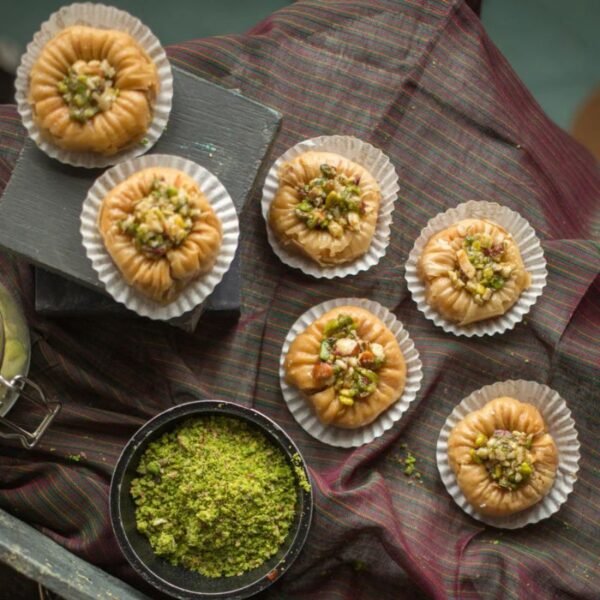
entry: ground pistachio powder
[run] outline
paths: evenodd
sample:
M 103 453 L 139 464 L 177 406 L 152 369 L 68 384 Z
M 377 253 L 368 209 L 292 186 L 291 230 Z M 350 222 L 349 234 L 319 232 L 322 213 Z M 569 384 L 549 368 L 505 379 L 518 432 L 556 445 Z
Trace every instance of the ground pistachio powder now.
M 150 444 L 141 459 L 137 471 L 139 476 L 132 481 L 131 494 L 135 502 L 137 529 L 148 538 L 155 553 L 175 565 L 181 565 L 209 577 L 218 577 L 239 575 L 259 566 L 276 553 L 285 540 L 294 518 L 297 500 L 297 487 L 293 469 L 282 452 L 267 439 L 263 433 L 241 419 L 219 416 L 209 416 L 189 420 Z

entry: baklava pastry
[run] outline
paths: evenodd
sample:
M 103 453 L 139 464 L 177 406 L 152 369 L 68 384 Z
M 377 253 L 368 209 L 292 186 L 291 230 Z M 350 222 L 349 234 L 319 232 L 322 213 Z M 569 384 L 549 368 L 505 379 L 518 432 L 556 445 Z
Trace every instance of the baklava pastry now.
M 329 311 L 315 321 L 293 341 L 286 356 L 284 365 L 286 382 L 298 389 L 313 408 L 318 418 L 323 424 L 352 429 L 369 424 L 401 397 L 406 383 L 406 367 L 405 360 L 394 335 L 375 315 L 363 308 L 352 306 L 342 306 Z
M 31 106 L 33 119 L 46 139 L 64 150 L 78 152 L 91 152 L 106 156 L 114 154 L 143 138 L 153 118 L 153 104 L 159 89 L 159 81 L 156 67 L 140 45 L 127 32 L 76 25 L 64 29 L 44 46 L 29 75 L 29 90 L 28 99 Z
M 175 299 L 190 282 L 213 269 L 222 241 L 221 223 L 207 199 L 193 179 L 177 169 L 152 167 L 137 172 L 115 187 L 103 200 L 99 215 L 99 229 L 106 248 L 127 283 L 151 300 L 161 304 L 167 304 Z
M 496 517 L 506 516 L 525 510 L 540 501 L 550 490 L 554 482 L 558 465 L 558 452 L 554 440 L 548 432 L 540 412 L 534 406 L 509 397 L 499 397 L 489 402 L 482 408 L 469 414 L 457 424 L 450 434 L 448 442 L 448 453 L 449 463 L 456 476 L 458 485 L 469 503 L 480 513 Z
M 502 227 L 486 219 L 464 219 L 434 235 L 428 241 L 418 261 L 418 273 L 425 286 L 427 303 L 445 318 L 462 326 L 502 315 L 510 309 L 531 282 L 530 274 L 526 271 L 517 245 L 511 235 Z
M 331 266 L 351 262 L 367 252 L 371 243 L 377 223 L 381 194 L 378 183 L 365 168 L 337 154 L 325 152 L 309 151 L 282 165 L 279 174 L 279 187 L 269 210 L 269 225 L 283 246 L 308 258 L 323 266 Z

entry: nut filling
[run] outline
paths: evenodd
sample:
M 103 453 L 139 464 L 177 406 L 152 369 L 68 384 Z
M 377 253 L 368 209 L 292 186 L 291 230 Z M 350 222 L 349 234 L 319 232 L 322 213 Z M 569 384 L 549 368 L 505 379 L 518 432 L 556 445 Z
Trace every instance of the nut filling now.
M 184 189 L 169 185 L 165 182 L 164 177 L 153 181 L 150 193 L 135 204 L 133 212 L 118 223 L 121 231 L 133 238 L 137 247 L 147 256 L 153 258 L 158 258 L 165 255 L 171 249 L 178 246 L 184 241 L 191 231 L 195 220 L 201 216 L 200 209 L 191 207 L 190 202 L 191 198 Z
M 72 120 L 83 123 L 94 117 L 97 113 L 109 110 L 119 94 L 119 90 L 114 86 L 115 70 L 107 60 L 94 60 L 87 62 L 79 59 L 69 68 L 68 73 L 57 85 L 58 91 L 69 108 L 69 115 Z
M 314 178 L 307 184 L 299 188 L 300 202 L 296 205 L 295 212 L 296 216 L 305 223 L 309 229 L 327 230 L 335 238 L 341 238 L 346 229 L 357 231 L 360 227 L 360 220 L 365 211 L 364 205 L 360 198 L 359 177 L 351 179 L 340 173 L 338 175 L 336 168 L 327 164 L 320 165 L 321 177 Z
M 513 266 L 503 262 L 508 244 L 508 241 L 503 234 L 498 234 L 494 238 L 482 233 L 466 236 L 462 248 L 456 252 L 457 268 L 448 272 L 448 276 L 456 289 L 464 289 L 472 295 L 474 300 L 478 304 L 483 304 L 489 300 L 495 292 L 502 289 L 514 270 Z
M 344 314 L 339 314 L 337 318 L 331 320 L 326 323 L 320 348 L 319 361 L 313 368 L 313 378 L 318 386 L 328 387 L 333 385 L 338 401 L 345 406 L 352 406 L 354 402 L 368 397 L 376 390 L 379 377 L 377 372 L 385 363 L 385 355 L 384 348 L 380 344 L 367 342 L 359 337 L 356 332 L 357 324 L 351 316 Z
M 475 448 L 471 449 L 470 454 L 472 459 L 475 463 L 484 465 L 489 475 L 500 487 L 511 490 L 515 490 L 522 484 L 526 482 L 533 472 L 533 463 L 530 451 L 534 435 L 516 431 L 496 430 L 489 439 L 482 433 L 478 435 L 475 441 Z

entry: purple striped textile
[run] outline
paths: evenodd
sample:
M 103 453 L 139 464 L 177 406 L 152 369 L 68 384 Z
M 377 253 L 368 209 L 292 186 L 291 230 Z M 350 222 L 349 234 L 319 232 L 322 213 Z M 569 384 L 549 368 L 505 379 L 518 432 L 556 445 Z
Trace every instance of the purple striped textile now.
M 261 410 L 281 424 L 300 445 L 314 476 L 317 509 L 311 534 L 300 558 L 264 598 L 369 600 L 407 598 L 597 598 L 599 549 L 598 510 L 599 350 L 597 221 L 600 178 L 592 157 L 545 116 L 482 29 L 481 23 L 465 2 L 436 0 L 323 0 L 298 2 L 278 12 L 247 35 L 224 36 L 172 46 L 168 51 L 173 64 L 274 107 L 285 115 L 270 161 L 303 138 L 326 134 L 353 134 L 383 149 L 397 167 L 401 189 L 387 255 L 376 268 L 355 277 L 332 281 L 312 279 L 280 263 L 267 243 L 258 194 L 247 203 L 242 219 L 243 313 L 238 324 L 213 318 L 202 320 L 194 336 L 148 321 L 43 319 L 33 313 L 30 268 L 2 256 L 0 279 L 22 298 L 35 339 L 32 375 L 49 393 L 64 400 L 65 410 L 39 447 L 30 453 L 4 441 L 0 447 L 0 504 L 85 559 L 137 584 L 113 540 L 107 513 L 107 494 L 112 467 L 127 439 L 149 416 L 192 397 L 229 399 Z M 464 396 L 483 385 L 510 378 L 538 380 L 562 393 L 574 415 L 583 449 L 579 479 L 566 505 L 552 519 L 515 531 L 500 531 L 480 524 L 463 513 L 444 490 L 435 465 L 435 442 L 447 415 Z M 398 426 L 369 445 L 352 451 L 332 448 L 310 438 L 295 422 L 282 401 L 277 374 L 282 341 L 294 320 L 312 304 L 342 296 L 363 296 L 382 302 L 404 322 L 422 355 L 425 377 L 417 400 Z M 542 240 L 549 267 L 549 285 L 531 313 L 512 332 L 486 339 L 456 338 L 441 331 L 419 314 L 405 286 L 403 265 L 416 237 L 430 217 L 467 199 L 493 200 L 517 210 L 529 220 Z M 0 187 L 7 183 L 24 137 L 14 106 L 0 108 Z M 424 482 L 417 483 L 403 474 L 403 443 L 416 457 Z

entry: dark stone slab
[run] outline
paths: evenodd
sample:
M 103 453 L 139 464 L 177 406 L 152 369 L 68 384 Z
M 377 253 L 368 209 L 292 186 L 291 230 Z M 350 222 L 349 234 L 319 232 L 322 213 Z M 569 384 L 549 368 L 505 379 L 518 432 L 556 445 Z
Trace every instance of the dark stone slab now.
M 13 253 L 44 269 L 76 283 L 78 287 L 41 272 L 37 274 L 36 307 L 47 314 L 134 314 L 109 299 L 98 297 L 98 293 L 106 295 L 103 287 L 85 254 L 79 231 L 81 206 L 89 188 L 103 170 L 77 168 L 62 164 L 46 156 L 28 139 L 0 203 L 0 248 Z M 173 108 L 166 131 L 150 152 L 180 155 L 201 164 L 215 174 L 227 188 L 239 213 L 252 192 L 264 159 L 279 128 L 281 117 L 277 112 L 239 94 L 196 77 L 175 67 Z M 193 329 L 202 309 L 211 310 L 240 311 L 240 264 L 237 255 L 232 267 L 205 305 L 174 321 L 186 329 Z M 97 293 L 79 289 L 83 285 Z

